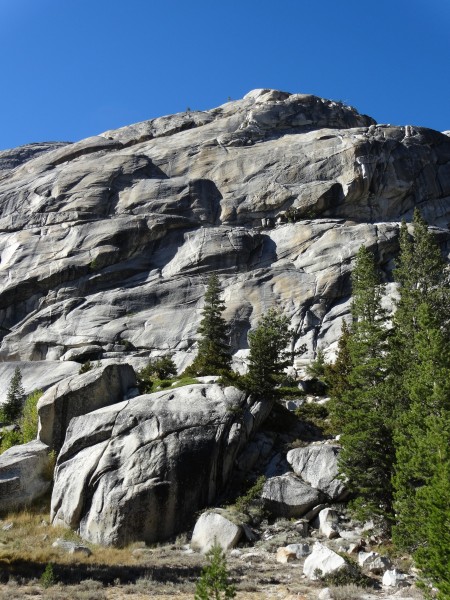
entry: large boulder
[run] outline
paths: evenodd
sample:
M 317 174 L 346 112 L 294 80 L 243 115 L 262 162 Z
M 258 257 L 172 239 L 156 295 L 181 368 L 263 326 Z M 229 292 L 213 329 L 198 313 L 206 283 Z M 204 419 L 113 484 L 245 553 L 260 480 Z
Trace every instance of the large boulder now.
M 311 508 L 320 502 L 322 495 L 320 491 L 306 484 L 293 473 L 288 473 L 284 475 L 269 478 L 264 484 L 261 496 L 269 510 L 275 515 L 289 518 L 302 516 Z
M 338 478 L 338 456 L 341 448 L 335 444 L 321 443 L 319 444 L 313 444 L 303 448 L 298 448 L 290 450 L 287 454 L 287 460 L 296 474 L 313 487 L 319 489 L 331 499 L 336 501 L 342 499 L 347 493 L 344 482 Z
M 72 419 L 58 459 L 51 505 L 52 522 L 77 529 L 83 538 L 95 543 L 122 545 L 138 540 L 154 543 L 186 529 L 199 509 L 213 502 L 228 481 L 238 454 L 253 431 L 267 415 L 271 408 L 270 402 L 253 402 L 237 389 L 216 384 L 196 384 L 142 396 Z
M 72 418 L 88 413 L 97 409 L 117 403 L 136 391 L 136 375 L 132 367 L 126 364 L 112 364 L 102 368 L 93 369 L 83 374 L 79 374 L 65 379 L 48 390 L 41 398 L 38 403 L 39 426 L 38 439 L 52 448 L 59 451 L 64 441 L 66 430 Z
M 191 547 L 204 553 L 216 544 L 221 546 L 224 551 L 228 550 L 236 546 L 240 539 L 243 531 L 241 525 L 234 522 L 225 515 L 217 511 L 209 511 L 202 514 L 196 522 L 192 536 L 191 543 Z
M 49 460 L 49 447 L 39 441 L 35 440 L 22 445 L 14 446 L 4 452 L 0 457 L 0 511 L 13 510 L 28 505 L 48 491 L 51 485 L 51 477 Z

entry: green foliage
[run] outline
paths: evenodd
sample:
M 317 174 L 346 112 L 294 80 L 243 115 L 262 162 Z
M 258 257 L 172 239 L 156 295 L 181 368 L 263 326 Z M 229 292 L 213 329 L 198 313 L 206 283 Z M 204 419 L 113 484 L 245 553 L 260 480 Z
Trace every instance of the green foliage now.
M 89 360 L 84 363 L 81 366 L 79 370 L 79 374 L 83 374 L 88 372 L 93 369 L 93 365 L 92 364 Z
M 257 326 L 248 336 L 250 349 L 248 371 L 245 377 L 245 384 L 249 392 L 261 397 L 272 398 L 276 395 L 275 388 L 284 370 L 291 362 L 289 353 L 285 350 L 293 334 L 289 329 L 289 319 L 274 309 L 270 309 L 261 319 Z
M 350 559 L 347 555 L 342 555 L 347 564 L 343 568 L 325 575 L 322 575 L 320 569 L 317 569 L 318 573 L 317 574 L 321 582 L 328 586 L 334 586 L 339 587 L 351 585 L 355 585 L 362 588 L 374 587 L 374 582 L 369 576 L 364 575 L 358 564 Z
M 215 375 L 222 375 L 230 370 L 231 362 L 231 352 L 229 342 L 229 328 L 222 315 L 225 308 L 224 302 L 220 299 L 221 289 L 217 275 L 213 274 L 209 278 L 204 300 L 204 307 L 202 313 L 202 317 L 198 330 L 200 337 L 198 344 L 198 353 L 192 364 L 185 370 L 185 374 L 192 376 Z
M 299 407 L 295 411 L 296 416 L 302 421 L 308 423 L 321 430 L 324 435 L 329 435 L 333 432 L 329 422 L 329 413 L 327 405 L 314 402 L 309 403 L 305 402 Z
M 147 365 L 138 372 L 138 385 L 141 393 L 150 393 L 155 390 L 156 387 L 169 387 L 172 383 L 171 378 L 177 374 L 176 366 L 173 360 L 173 354 L 166 354 L 160 357 L 150 359 Z
M 2 417 L 6 423 L 10 423 L 11 424 L 17 422 L 21 414 L 22 410 L 25 393 L 22 383 L 22 375 L 19 367 L 17 366 L 11 379 L 7 394 L 7 399 L 2 408 Z
M 195 596 L 195 600 L 228 600 L 236 597 L 235 587 L 229 581 L 225 555 L 220 545 L 216 544 L 206 553 L 207 564 L 204 568 L 196 586 Z
M 236 509 L 240 512 L 246 513 L 249 509 L 252 504 L 260 499 L 261 493 L 265 483 L 266 477 L 262 475 L 256 481 L 247 491 L 246 493 L 242 495 L 237 498 L 234 505 Z
M 14 446 L 18 445 L 22 443 L 22 438 L 21 434 L 19 430 L 12 430 L 10 431 L 6 431 L 1 434 L 0 450 L 0 454 L 1 454 L 10 448 Z
M 307 374 L 312 378 L 316 379 L 322 383 L 326 384 L 327 365 L 326 365 L 324 352 L 321 348 L 317 352 L 316 357 L 307 368 Z
M 450 415 L 450 305 L 450 289 L 448 273 L 440 252 L 420 214 L 416 211 L 413 222 L 413 238 L 409 236 L 406 225 L 402 224 L 400 240 L 400 254 L 395 275 L 400 285 L 400 297 L 394 319 L 394 331 L 390 345 L 390 393 L 395 402 L 398 424 L 395 433 L 396 455 L 396 467 L 393 479 L 396 519 L 393 535 L 396 545 L 400 548 L 419 552 L 420 556 L 432 555 L 436 539 L 430 536 L 427 528 L 428 516 L 423 498 L 431 502 L 433 493 L 438 491 L 434 482 L 439 462 L 437 458 L 441 442 L 450 445 L 449 425 Z
M 45 569 L 40 578 L 40 583 L 44 588 L 48 588 L 56 584 L 56 579 L 52 563 L 48 563 L 45 568 Z
M 22 443 L 26 443 L 35 439 L 36 439 L 38 430 L 38 418 L 37 403 L 43 394 L 42 390 L 36 390 L 27 396 L 23 407 L 22 416 L 20 420 L 20 428 L 22 439 Z
M 442 444 L 442 440 L 436 439 L 434 446 L 437 450 L 436 457 L 436 464 L 433 475 L 424 486 L 417 491 L 416 500 L 420 513 L 426 515 L 425 521 L 420 523 L 424 542 L 416 551 L 414 557 L 417 565 L 422 571 L 426 579 L 432 580 L 434 586 L 438 589 L 437 600 L 448 600 L 450 596 L 450 456 L 448 438 Z M 440 433 L 438 429 L 435 433 L 438 437 Z
M 386 375 L 385 360 L 387 331 L 385 314 L 381 307 L 383 288 L 373 255 L 363 246 L 358 252 L 352 276 L 353 296 L 352 312 L 353 322 L 350 330 L 344 329 L 345 338 L 340 343 L 338 359 L 334 368 L 330 373 L 332 400 L 329 406 L 332 423 L 341 433 L 342 451 L 340 455 L 340 471 L 347 479 L 347 486 L 358 494 L 368 511 L 374 516 L 378 516 L 387 527 L 392 513 L 392 492 L 391 479 L 394 456 L 390 414 L 385 392 L 384 381 Z
M 47 462 L 43 471 L 42 475 L 45 480 L 52 482 L 54 478 L 54 474 L 57 458 L 56 450 L 52 450 L 48 453 Z

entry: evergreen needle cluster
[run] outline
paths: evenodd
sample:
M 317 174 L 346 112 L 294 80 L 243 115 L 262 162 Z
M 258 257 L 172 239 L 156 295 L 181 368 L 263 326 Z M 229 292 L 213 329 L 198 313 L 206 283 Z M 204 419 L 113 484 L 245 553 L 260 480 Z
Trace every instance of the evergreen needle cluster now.
M 418 565 L 439 591 L 438 599 L 448 598 L 450 590 L 450 289 L 448 268 L 421 215 L 416 210 L 413 220 L 413 233 L 411 237 L 405 222 L 401 226 L 399 259 L 394 275 L 399 285 L 399 297 L 394 315 L 390 321 L 381 306 L 383 287 L 374 257 L 365 247 L 359 250 L 352 278 L 353 290 L 352 324 L 344 327 L 335 364 L 327 367 L 327 375 L 332 397 L 330 411 L 334 425 L 342 431 L 341 471 L 348 479 L 348 485 L 358 496 L 359 509 L 367 516 L 376 516 L 389 532 L 391 528 L 396 546 L 413 552 Z

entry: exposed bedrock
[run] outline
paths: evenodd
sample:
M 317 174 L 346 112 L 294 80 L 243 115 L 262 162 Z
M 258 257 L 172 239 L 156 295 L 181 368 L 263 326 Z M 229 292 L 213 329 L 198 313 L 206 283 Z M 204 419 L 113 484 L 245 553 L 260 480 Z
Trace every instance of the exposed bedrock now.
M 349 107 L 313 96 L 258 89 L 241 99 L 205 112 L 188 112 L 143 122 L 32 156 L 31 150 L 8 167 L 0 179 L 0 354 L 1 360 L 64 360 L 91 347 L 99 359 L 173 351 L 179 368 L 191 361 L 208 273 L 218 272 L 225 292 L 226 318 L 232 323 L 232 351 L 246 350 L 248 330 L 269 306 L 280 306 L 289 317 L 295 332 L 297 349 L 306 344 L 305 360 L 312 356 L 317 346 L 331 347 L 339 336 L 342 318 L 348 313 L 349 275 L 356 252 L 362 243 L 374 250 L 383 269 L 389 273 L 396 250 L 400 219 L 410 220 L 415 205 L 419 207 L 448 253 L 450 210 L 450 140 L 447 135 L 421 127 L 380 125 Z
M 149 543 L 165 539 L 187 527 L 196 511 L 211 504 L 227 483 L 236 458 L 250 436 L 266 417 L 271 408 L 271 403 L 250 401 L 241 391 L 231 387 L 223 388 L 217 384 L 197 384 L 138 397 L 72 419 L 68 428 L 65 441 L 58 458 L 52 500 L 51 516 L 53 524 L 62 524 L 78 530 L 83 538 L 95 543 L 122 545 L 141 539 Z

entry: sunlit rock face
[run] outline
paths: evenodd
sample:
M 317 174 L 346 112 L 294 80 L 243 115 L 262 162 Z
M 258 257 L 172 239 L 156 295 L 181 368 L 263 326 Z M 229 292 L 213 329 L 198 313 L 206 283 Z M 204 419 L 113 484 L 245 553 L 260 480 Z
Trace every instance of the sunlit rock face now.
M 379 124 L 349 107 L 313 96 L 257 89 L 241 99 L 205 112 L 188 112 L 139 123 L 67 145 L 39 145 L 38 151 L 0 156 L 0 290 L 1 360 L 6 361 L 65 360 L 74 357 L 74 349 L 87 348 L 98 359 L 134 359 L 171 349 L 180 368 L 192 361 L 207 275 L 217 271 L 223 286 L 227 320 L 232 324 L 232 351 L 242 354 L 247 346 L 247 331 L 270 306 L 277 306 L 289 316 L 296 336 L 295 347 L 306 349 L 297 361 L 311 359 L 317 346 L 333 349 L 349 306 L 349 275 L 356 252 L 363 243 L 375 252 L 379 263 L 388 274 L 397 248 L 399 221 L 410 220 L 415 206 L 419 207 L 447 250 L 450 215 L 450 138 L 442 133 L 414 126 L 397 127 Z

